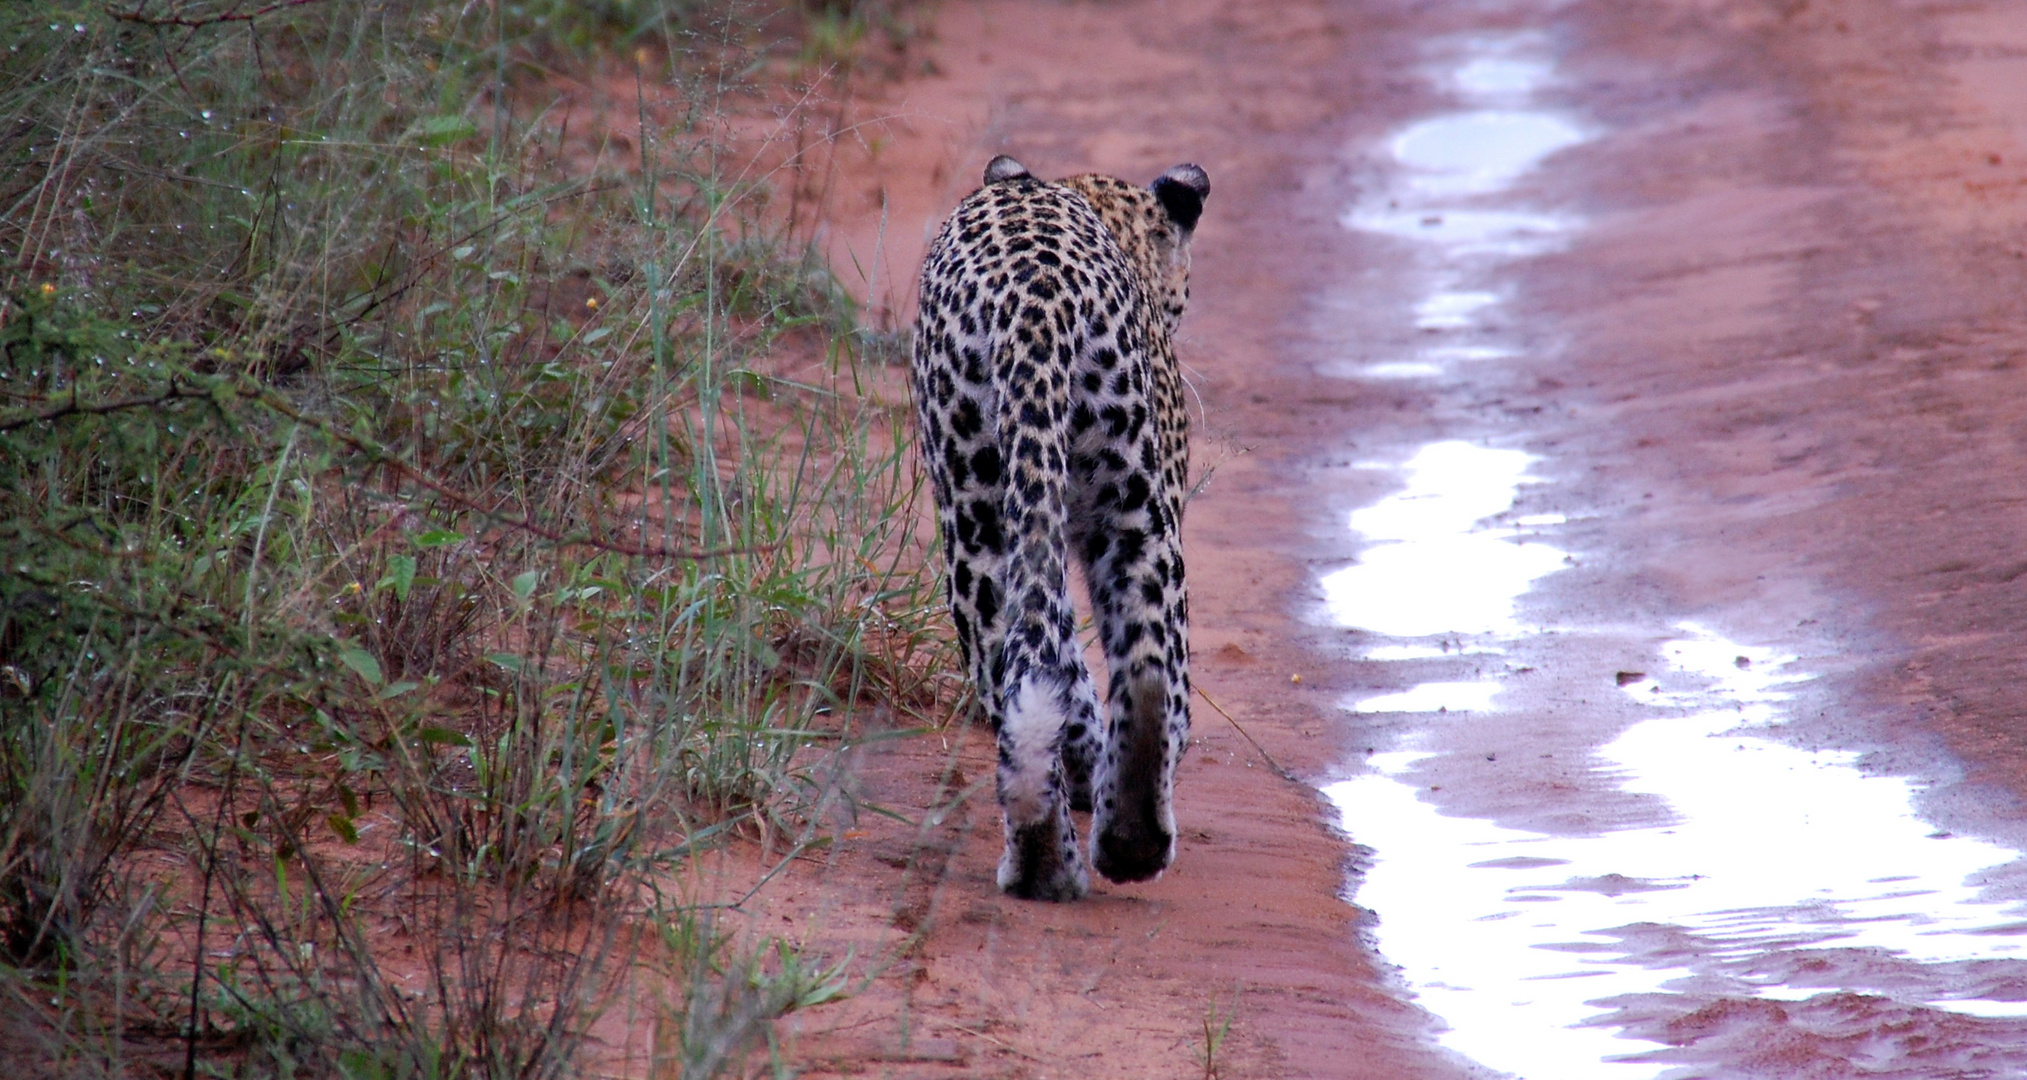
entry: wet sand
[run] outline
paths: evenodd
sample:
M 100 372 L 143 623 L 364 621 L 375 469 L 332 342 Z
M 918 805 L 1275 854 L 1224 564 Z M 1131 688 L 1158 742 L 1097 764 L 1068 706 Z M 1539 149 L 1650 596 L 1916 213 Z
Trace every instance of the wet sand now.
M 864 757 L 866 794 L 894 807 L 950 806 L 916 828 L 870 817 L 769 903 L 820 946 L 904 955 L 852 1001 L 797 1017 L 785 1046 L 806 1075 L 909 1076 L 1201 1075 L 1207 1041 L 1232 1020 L 1215 1058 L 1219 1076 L 1472 1077 L 1470 1019 L 1407 954 L 1415 887 L 1387 893 L 1386 868 L 1450 859 L 1391 827 L 1414 818 L 1570 844 L 1719 817 L 1731 782 L 1782 790 L 1788 782 L 1719 760 L 1666 782 L 1630 735 L 1651 717 L 1694 719 L 1723 704 L 1721 667 L 1696 667 L 1678 643 L 1712 640 L 1768 677 L 1756 745 L 1897 787 L 1923 829 L 1981 844 L 1910 908 L 1943 910 L 1974 866 L 1973 900 L 2019 900 L 2007 853 L 2027 848 L 2026 554 L 2020 445 L 2027 386 L 2027 20 L 1998 2 L 1908 8 L 1881 0 L 1447 5 L 990 0 L 943 6 L 927 72 L 856 103 L 874 126 L 841 177 L 832 250 L 869 269 L 861 288 L 902 321 L 923 237 L 999 151 L 1046 175 L 1093 169 L 1142 178 L 1193 159 L 1213 176 L 1181 351 L 1203 408 L 1195 452 L 1214 477 L 1188 511 L 1195 681 L 1232 719 L 1201 702 L 1179 792 L 1182 854 L 1166 878 L 1061 907 L 1010 902 L 991 888 L 999 839 L 987 748 L 976 733 L 890 744 Z M 1643 991 L 1573 1008 L 1610 1019 L 1574 1044 L 1568 1066 L 1500 1064 L 1536 1075 L 1995 1076 L 2027 1067 L 2027 1023 L 1933 1003 L 2027 998 L 2013 960 L 1921 963 L 1862 942 L 1787 941 L 1755 950 L 1748 978 L 1709 959 L 1730 945 L 1667 921 L 1613 938 L 1620 968 L 1659 973 Z M 1478 621 L 1403 600 L 1387 615 L 1333 613 L 1331 575 L 1386 562 L 1371 509 L 1412 486 L 1415 454 L 1449 444 L 1522 456 L 1466 465 L 1481 476 L 1521 462 L 1508 501 L 1455 531 L 1559 553 Z M 1469 110 L 1537 110 L 1581 134 L 1438 212 L 1387 194 L 1415 164 L 1414 125 Z M 1459 207 L 1580 223 L 1552 244 L 1435 259 L 1412 233 L 1463 229 Z M 1383 820 L 1343 822 L 1318 788 L 1345 779 L 1410 801 Z M 1497 99 L 1510 68 L 1455 74 L 1488 41 L 1492 55 L 1553 65 L 1523 103 Z M 1346 595 L 1371 596 L 1384 579 L 1352 573 Z M 1615 903 L 1638 892 L 1611 885 L 1586 893 Z M 1883 843 L 1842 861 L 1896 858 Z

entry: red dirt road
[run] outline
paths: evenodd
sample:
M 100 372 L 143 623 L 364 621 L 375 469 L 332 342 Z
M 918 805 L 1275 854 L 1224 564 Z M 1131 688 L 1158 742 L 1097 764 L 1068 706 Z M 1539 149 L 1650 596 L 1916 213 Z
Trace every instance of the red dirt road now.
M 1386 471 L 1350 466 L 1449 438 L 1527 449 L 1572 524 L 1559 540 L 1573 565 L 1524 599 L 1522 613 L 1538 625 L 1697 619 L 1801 656 L 1819 678 L 1795 737 L 1864 754 L 1866 768 L 1920 777 L 1935 826 L 2027 848 L 2027 467 L 2027 14 L 1999 1 L 1697 0 L 1462 5 L 1304 0 L 984 0 L 943 6 L 927 73 L 860 101 L 867 140 L 841 181 L 832 253 L 866 268 L 874 301 L 904 320 L 922 240 L 996 152 L 1012 152 L 1040 175 L 1095 170 L 1148 179 L 1178 160 L 1200 161 L 1213 177 L 1182 350 L 1204 408 L 1196 454 L 1216 475 L 1187 518 L 1197 684 L 1233 718 L 1198 702 L 1195 745 L 1180 777 L 1181 858 L 1165 879 L 1061 907 L 1010 902 L 991 888 L 999 837 L 986 750 L 976 733 L 867 755 L 866 792 L 890 806 L 924 807 L 958 789 L 972 794 L 918 829 L 872 820 L 837 845 L 819 873 L 798 866 L 769 910 L 808 927 L 812 943 L 903 953 L 853 1001 L 798 1017 L 785 1045 L 806 1076 L 1172 1076 L 1216 1076 L 1451 1077 L 1485 1072 L 1436 1041 L 1440 1022 L 1414 1004 L 1361 911 L 1339 897 L 1359 862 L 1315 789 L 1279 778 L 1263 754 L 1310 783 L 1345 775 L 1418 720 L 1346 711 L 1344 702 L 1414 682 L 1317 617 L 1318 575 L 1358 557 L 1343 516 L 1398 487 Z M 1546 104 L 1586 119 L 1590 140 L 1549 159 L 1514 188 L 1532 204 L 1588 222 L 1572 242 L 1497 271 L 1498 327 L 1521 355 L 1408 379 L 1346 379 L 1344 366 L 1403 359 L 1430 340 L 1412 321 L 1403 250 L 1340 220 L 1381 182 L 1375 148 L 1406 124 L 1447 107 L 1430 48 L 1475 36 L 1521 35 L 1557 64 Z M 1628 1013 L 1626 1023 L 1696 1076 L 1999 1076 L 2027 1068 L 2027 1037 L 2016 1024 L 1916 1016 L 1848 987 L 1836 1031 L 1807 1012 L 1720 1000 L 1692 1014 Z M 1530 827 L 1610 830 L 1627 814 L 1595 770 L 1575 778 L 1504 755 L 1432 765 L 1445 811 Z M 1589 752 L 1625 725 L 1516 682 L 1517 718 L 1487 717 L 1486 744 Z M 1612 645 L 1569 661 L 1602 680 L 1639 657 Z

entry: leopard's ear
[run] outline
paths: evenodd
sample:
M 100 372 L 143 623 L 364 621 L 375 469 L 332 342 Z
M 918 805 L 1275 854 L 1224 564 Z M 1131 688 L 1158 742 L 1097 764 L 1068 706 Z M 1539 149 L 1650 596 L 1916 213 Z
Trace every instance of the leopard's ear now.
M 1010 156 L 1000 155 L 992 159 L 984 171 L 983 184 L 990 185 L 1006 181 L 1032 177 L 1025 166 Z
M 1193 230 L 1202 213 L 1203 205 L 1210 191 L 1210 182 L 1207 174 L 1198 164 L 1186 163 L 1172 167 L 1155 180 L 1150 188 L 1160 201 L 1171 219 L 1186 233 Z

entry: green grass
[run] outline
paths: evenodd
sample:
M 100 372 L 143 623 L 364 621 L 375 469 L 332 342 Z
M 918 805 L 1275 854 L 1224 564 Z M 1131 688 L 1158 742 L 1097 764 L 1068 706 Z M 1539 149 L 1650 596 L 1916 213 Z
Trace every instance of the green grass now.
M 137 5 L 41 3 L 0 10 L 0 359 L 0 1017 L 0 1042 L 45 1075 L 560 1076 L 581 1068 L 580 1040 L 615 985 L 638 976 L 642 928 L 687 1002 L 682 1076 L 733 1067 L 778 1013 L 832 997 L 836 969 L 643 896 L 700 850 L 741 837 L 793 852 L 850 810 L 836 771 L 874 704 L 903 717 L 934 704 L 947 662 L 926 577 L 904 411 L 867 388 L 867 336 L 829 274 L 767 209 L 768 185 L 718 140 L 723 113 L 765 100 L 749 83 L 853 47 L 893 11 L 672 0 L 510 3 L 152 0 Z M 574 154 L 554 75 L 638 62 L 645 49 L 685 108 L 641 109 L 647 135 L 625 153 Z

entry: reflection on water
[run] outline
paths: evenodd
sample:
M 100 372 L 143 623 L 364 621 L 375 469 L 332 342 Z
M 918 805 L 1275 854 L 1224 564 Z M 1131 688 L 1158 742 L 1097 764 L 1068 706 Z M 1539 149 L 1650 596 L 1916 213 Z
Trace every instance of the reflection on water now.
M 1573 123 L 1555 115 L 1534 111 L 1484 110 L 1443 116 L 1417 123 L 1396 136 L 1391 145 L 1392 155 L 1410 171 L 1407 184 L 1416 192 L 1429 195 L 1482 194 L 1503 189 L 1557 151 L 1584 141 L 1584 135 Z
M 1753 1053 L 1759 1038 L 1836 1030 L 1812 1045 L 1813 1075 L 1873 1075 L 2005 1075 L 2005 1068 L 1963 1073 L 1940 1060 L 2019 1064 L 2027 1054 L 1996 1050 L 1998 1024 L 2015 1047 L 2027 1044 L 2027 1021 L 2027 996 L 2027 917 L 1980 893 L 2017 854 L 1993 843 L 1941 833 L 1918 815 L 1919 783 L 1863 772 L 1853 751 L 1800 749 L 1782 738 L 1792 695 L 1808 678 L 1790 655 L 1737 643 L 1702 625 L 1627 631 L 1643 641 L 1670 637 L 1644 668 L 1558 698 L 1597 725 L 1635 718 L 1573 768 L 1589 783 L 1659 810 L 1633 823 L 1603 817 L 1571 834 L 1532 831 L 1465 816 L 1454 792 L 1432 782 L 1489 713 L 1533 707 L 1504 697 L 1512 666 L 1472 679 L 1473 656 L 1502 656 L 1540 629 L 1524 622 L 1520 602 L 1536 582 L 1570 564 L 1553 535 L 1568 523 L 1563 514 L 1511 512 L 1540 459 L 1521 451 L 1447 439 L 1420 447 L 1402 466 L 1403 489 L 1350 515 L 1358 561 L 1321 579 L 1329 619 L 1371 635 L 1364 660 L 1415 665 L 1427 680 L 1402 691 L 1354 695 L 1345 705 L 1354 715 L 1401 714 L 1413 733 L 1363 761 L 1366 772 L 1327 787 L 1350 836 L 1373 851 L 1353 898 L 1376 914 L 1375 941 L 1423 1006 L 1448 1024 L 1441 1042 L 1488 1066 L 1538 1080 L 1657 1077 L 1671 1063 L 1722 1060 L 1687 1056 L 1705 1021 Z M 1384 145 L 1397 179 L 1344 217 L 1351 228 L 1409 241 L 1421 296 L 1402 317 L 1411 352 L 1359 368 L 1361 378 L 1418 378 L 1517 356 L 1516 342 L 1493 322 L 1511 288 L 1500 270 L 1569 242 L 1579 219 L 1507 204 L 1502 193 L 1548 158 L 1588 137 L 1576 121 L 1528 106 L 1554 75 L 1534 38 L 1475 41 L 1439 80 L 1468 108 L 1406 127 Z M 1579 633 L 1526 641 L 1531 666 L 1582 668 Z M 1746 1000 L 1778 1004 L 1760 1014 L 1731 1008 Z M 1935 1057 L 1952 1039 L 1966 1057 Z M 1554 716 L 1526 715 L 1544 731 Z M 1732 1075 L 1691 1069 L 1670 1076 Z
M 1472 57 L 1458 67 L 1451 75 L 1450 82 L 1454 89 L 1467 99 L 1482 101 L 1495 101 L 1524 98 L 1549 81 L 1553 74 L 1553 65 L 1537 57 L 1480 54 Z M 1518 40 L 1507 43 L 1513 48 L 1525 48 L 1529 43 L 1538 48 L 1540 43 Z
M 1423 682 L 1405 691 L 1364 698 L 1354 703 L 1354 711 L 1368 713 L 1391 712 L 1463 712 L 1488 710 L 1498 687 L 1496 683 L 1484 681 Z
M 1521 257 L 1548 253 L 1559 247 L 1576 224 L 1575 220 L 1550 214 L 1516 211 L 1450 209 L 1441 213 L 1391 207 L 1355 210 L 1344 221 L 1356 229 L 1429 242 L 1456 256 L 1480 256 Z
M 1581 143 L 1589 136 L 1576 122 L 1555 112 L 1528 107 L 1531 97 L 1552 78 L 1552 66 L 1529 51 L 1541 45 L 1530 37 L 1477 41 L 1477 53 L 1456 66 L 1444 80 L 1468 109 L 1426 119 L 1401 130 L 1385 144 L 1394 179 L 1344 214 L 1343 223 L 1356 230 L 1414 242 L 1427 290 L 1415 307 L 1414 324 L 1423 331 L 1453 334 L 1485 331 L 1486 317 L 1504 298 L 1479 283 L 1501 263 L 1556 250 L 1581 223 L 1567 215 L 1501 205 L 1500 195 L 1558 151 Z M 1511 353 L 1496 343 L 1480 341 L 1420 349 L 1417 355 L 1376 360 L 1352 371 L 1359 377 L 1387 380 L 1441 375 L 1450 362 Z
M 1450 440 L 1423 447 L 1408 463 L 1406 488 L 1351 515 L 1351 527 L 1372 543 L 1360 552 L 1358 562 L 1321 579 L 1327 608 L 1336 623 L 1393 637 L 1410 638 L 1447 634 L 1490 634 L 1518 632 L 1513 603 L 1537 579 L 1564 567 L 1565 553 L 1541 543 L 1526 543 L 1520 530 L 1488 527 L 1482 521 L 1509 511 L 1532 457 L 1519 451 L 1490 449 Z
M 1471 325 L 1474 314 L 1499 302 L 1500 298 L 1497 294 L 1486 291 L 1444 291 L 1431 294 L 1415 306 L 1415 324 L 1423 329 L 1444 329 Z
M 1798 1001 L 1837 988 L 1978 1015 L 2027 1015 L 2027 1001 L 1961 997 L 1950 979 L 1923 979 L 1911 965 L 2020 956 L 2019 915 L 1980 898 L 1980 878 L 2016 857 L 2001 846 L 1938 832 L 1914 812 L 1918 787 L 1903 778 L 1866 775 L 1849 751 L 1806 751 L 1775 740 L 1769 727 L 1801 676 L 1790 671 L 1792 658 L 1732 642 L 1692 624 L 1686 636 L 1663 647 L 1668 669 L 1623 689 L 1658 715 L 1632 726 L 1598 753 L 1623 788 L 1664 799 L 1673 818 L 1664 825 L 1579 836 L 1548 835 L 1445 814 L 1421 798 L 1413 767 L 1430 755 L 1410 750 L 1373 755 L 1373 772 L 1327 787 L 1349 833 L 1376 852 L 1355 897 L 1379 915 L 1378 942 L 1426 1007 L 1451 1025 L 1441 1041 L 1486 1065 L 1532 1078 L 1656 1076 L 1655 1063 L 1612 1061 L 1641 1049 L 1599 1023 L 1610 998 L 1693 989 L 1707 995 Z M 1809 961 L 1825 949 L 1875 951 L 1890 970 L 1870 984 L 1848 964 Z M 1489 708 L 1497 683 L 1429 684 L 1395 697 L 1456 695 L 1475 686 Z M 1674 946 L 1658 952 L 1649 945 L 1659 937 Z
M 1407 379 L 1422 378 L 1441 374 L 1444 370 L 1441 365 L 1430 362 L 1406 361 L 1402 362 L 1383 362 L 1367 365 L 1360 369 L 1360 376 L 1375 379 Z

